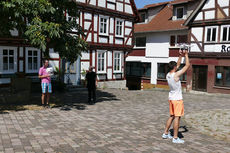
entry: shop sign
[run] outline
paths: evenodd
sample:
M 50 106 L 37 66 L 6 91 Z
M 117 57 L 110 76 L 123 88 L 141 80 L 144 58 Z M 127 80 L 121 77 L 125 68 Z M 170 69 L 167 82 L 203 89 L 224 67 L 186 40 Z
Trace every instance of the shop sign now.
M 221 52 L 224 53 L 230 53 L 230 46 L 222 45 L 222 49 Z

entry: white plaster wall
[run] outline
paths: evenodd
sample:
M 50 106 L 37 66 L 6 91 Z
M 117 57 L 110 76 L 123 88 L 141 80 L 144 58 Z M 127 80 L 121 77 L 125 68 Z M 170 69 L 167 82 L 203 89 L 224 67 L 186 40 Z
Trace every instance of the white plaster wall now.
M 90 13 L 85 12 L 84 14 L 85 16 L 84 15 L 85 19 L 87 19 L 91 20 L 92 18 L 92 14 Z
M 229 1 L 227 0 L 218 0 L 218 3 L 220 6 L 221 7 L 229 6 Z
M 196 28 L 192 28 L 192 31 L 191 31 L 194 36 L 196 37 L 198 41 L 202 41 L 203 35 L 203 28 L 202 27 L 198 27 Z M 194 40 L 191 36 L 191 40 L 194 41 Z
M 77 0 L 75 1 L 85 3 L 85 0 Z
M 103 37 L 99 37 L 99 42 L 102 43 L 107 43 L 108 42 L 108 38 Z
M 109 51 L 107 52 L 108 56 L 108 66 L 112 66 L 112 51 Z
M 127 45 L 132 45 L 132 38 L 129 38 L 128 42 L 127 40 Z
M 96 5 L 96 0 L 90 0 L 90 4 L 95 5 Z
M 121 39 L 115 39 L 115 43 L 118 44 L 123 44 L 123 40 Z
M 112 44 L 113 44 L 113 36 L 110 35 L 109 38 L 110 36 L 109 43 Z
M 125 35 L 129 35 L 132 30 L 133 29 L 127 28 L 125 30 Z
M 102 7 L 106 7 L 106 0 L 98 0 L 98 6 Z
M 110 3 L 107 3 L 107 7 L 110 9 L 115 10 L 115 5 Z
M 92 53 L 92 66 L 95 67 L 95 55 L 96 55 L 94 50 Z
M 169 53 L 169 46 L 170 46 L 169 44 L 170 38 L 168 34 L 158 33 L 153 34 L 155 35 L 148 35 L 146 39 L 146 56 L 149 57 L 167 57 Z
M 20 47 L 19 50 L 19 57 L 23 57 L 23 47 Z
M 129 5 L 125 4 L 125 13 L 132 14 L 133 14 L 133 11 L 131 5 Z
M 85 21 L 84 28 L 85 29 L 87 29 L 88 30 L 91 24 L 91 22 Z
M 98 19 L 98 15 L 94 15 L 94 31 L 97 31 L 97 27 Z
M 190 52 L 201 52 L 201 51 L 196 43 L 191 43 L 191 48 Z M 202 45 L 201 42 L 200 44 Z
M 88 61 L 90 58 L 90 53 L 86 52 L 83 52 L 81 58 L 83 60 L 87 59 Z
M 86 41 L 88 42 L 92 42 L 92 33 L 89 33 L 89 34 Z
M 214 10 L 212 11 L 206 11 L 205 14 L 205 20 L 208 19 L 215 19 L 215 11 Z
M 125 21 L 125 26 L 132 27 L 132 22 L 128 21 Z
M 24 63 L 23 60 L 20 60 L 19 63 L 19 72 L 23 72 Z
M 108 79 L 112 79 L 112 69 L 110 69 L 112 68 L 108 69 L 108 71 L 107 75 Z
M 229 9 L 227 8 L 225 9 L 223 9 L 226 15 L 229 16 Z
M 97 34 L 94 33 L 94 42 L 97 43 Z
M 110 18 L 110 28 L 109 26 L 110 30 L 110 34 L 111 32 L 113 35 L 114 31 L 114 18 Z
M 89 70 L 90 63 L 88 62 L 81 62 L 81 71 L 82 73 L 85 69 L 85 71 L 88 70 Z
M 202 12 L 198 12 L 200 13 L 196 16 L 195 21 L 202 20 L 203 18 Z
M 207 0 L 206 4 L 204 5 L 203 9 L 215 8 L 215 0 Z M 223 0 L 225 1 L 227 0 Z
M 117 2 L 117 11 L 123 12 L 123 3 Z
M 205 45 L 204 47 L 204 51 L 207 52 L 215 52 L 220 53 L 222 49 L 222 45 L 224 45 L 228 47 L 230 47 L 230 45 L 228 44 L 219 44 L 213 45 L 209 44 L 211 45 Z

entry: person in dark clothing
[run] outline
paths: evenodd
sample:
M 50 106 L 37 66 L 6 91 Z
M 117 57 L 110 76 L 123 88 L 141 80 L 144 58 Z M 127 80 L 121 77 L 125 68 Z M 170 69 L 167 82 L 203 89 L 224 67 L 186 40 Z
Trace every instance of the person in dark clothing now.
M 93 67 L 90 67 L 89 70 L 86 75 L 87 84 L 88 92 L 88 103 L 91 104 L 95 104 L 96 100 L 96 82 L 97 84 L 96 79 L 96 74 L 93 70 Z M 93 103 L 91 100 L 91 94 L 93 94 Z

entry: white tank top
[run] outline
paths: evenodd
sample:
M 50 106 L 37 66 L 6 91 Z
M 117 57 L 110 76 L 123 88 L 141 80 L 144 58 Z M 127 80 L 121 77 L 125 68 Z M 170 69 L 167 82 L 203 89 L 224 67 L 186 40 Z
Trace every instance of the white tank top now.
M 169 100 L 181 100 L 183 99 L 182 94 L 181 83 L 180 79 L 179 81 L 176 81 L 174 78 L 175 72 L 173 73 L 168 73 L 166 77 L 167 79 L 168 84 L 170 89 L 169 96 Z

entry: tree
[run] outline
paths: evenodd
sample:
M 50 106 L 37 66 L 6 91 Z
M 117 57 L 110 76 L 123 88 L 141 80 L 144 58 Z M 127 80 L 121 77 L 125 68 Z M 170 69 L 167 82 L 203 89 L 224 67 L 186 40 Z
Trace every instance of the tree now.
M 81 52 L 87 50 L 87 44 L 80 36 L 84 35 L 82 28 L 77 24 L 76 20 L 79 16 L 79 11 L 76 3 L 72 0 L 0 0 L 0 12 L 1 16 L 0 21 L 0 37 L 10 37 L 10 31 L 16 29 L 17 29 L 26 43 L 30 43 L 31 45 L 40 49 L 45 53 L 45 57 L 49 55 L 48 49 L 52 48 L 59 53 L 60 57 L 61 57 L 72 63 L 77 59 Z M 67 20 L 66 14 L 72 17 Z M 71 31 L 75 28 L 74 33 Z

